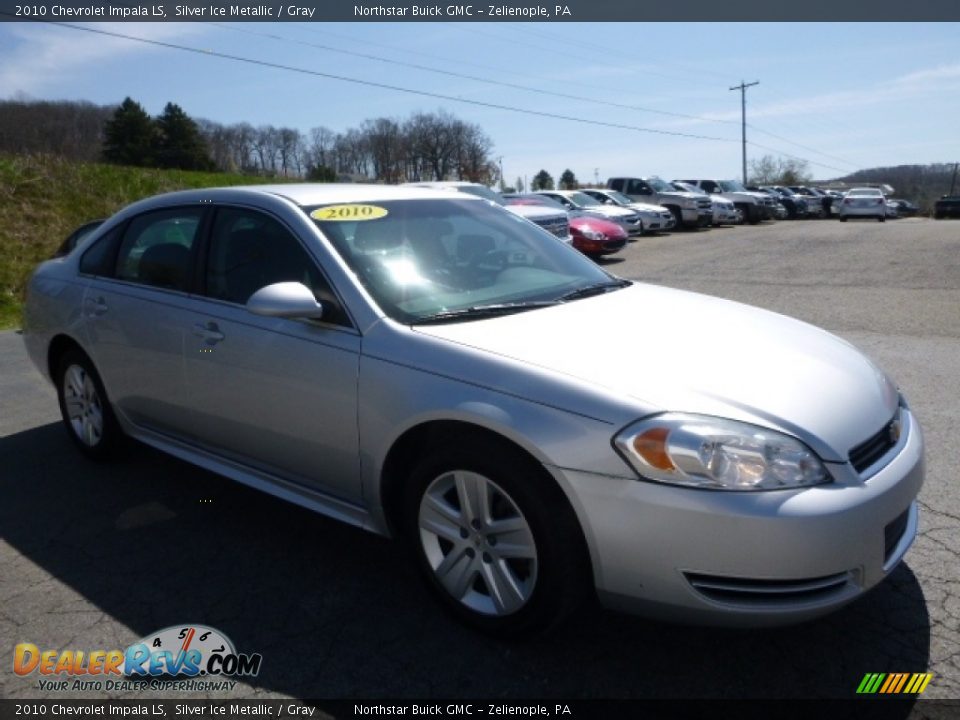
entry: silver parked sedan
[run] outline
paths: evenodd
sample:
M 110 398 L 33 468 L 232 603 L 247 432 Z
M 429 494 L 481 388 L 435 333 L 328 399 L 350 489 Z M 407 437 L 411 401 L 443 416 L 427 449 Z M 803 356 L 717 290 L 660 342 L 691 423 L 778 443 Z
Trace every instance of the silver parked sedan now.
M 509 636 L 544 628 L 566 616 L 593 588 L 606 604 L 675 619 L 739 625 L 781 624 L 821 615 L 856 598 L 891 574 L 918 530 L 916 497 L 923 479 L 923 440 L 916 420 L 890 379 L 851 345 L 805 323 L 729 301 L 617 279 L 531 223 L 478 198 L 452 192 L 383 186 L 281 185 L 171 193 L 134 204 L 103 223 L 67 255 L 42 263 L 30 280 L 23 335 L 34 363 L 55 384 L 66 429 L 80 451 L 99 460 L 126 435 L 226 476 L 365 529 L 402 538 L 439 601 L 474 627 Z

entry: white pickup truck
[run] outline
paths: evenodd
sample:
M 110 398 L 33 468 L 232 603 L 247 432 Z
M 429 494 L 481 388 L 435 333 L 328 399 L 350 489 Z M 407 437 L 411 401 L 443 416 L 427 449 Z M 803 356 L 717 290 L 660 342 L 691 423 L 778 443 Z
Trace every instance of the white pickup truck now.
M 678 191 L 668 183 L 656 176 L 646 177 L 616 177 L 608 179 L 607 187 L 620 192 L 638 202 L 649 203 L 665 207 L 675 216 L 677 226 L 693 227 L 709 225 L 712 221 L 712 205 L 709 198 L 692 193 Z
M 755 224 L 765 219 L 775 219 L 777 202 L 770 196 L 764 193 L 748 191 L 736 180 L 686 179 L 680 181 L 698 187 L 709 194 L 718 196 L 730 201 L 742 212 L 744 222 Z

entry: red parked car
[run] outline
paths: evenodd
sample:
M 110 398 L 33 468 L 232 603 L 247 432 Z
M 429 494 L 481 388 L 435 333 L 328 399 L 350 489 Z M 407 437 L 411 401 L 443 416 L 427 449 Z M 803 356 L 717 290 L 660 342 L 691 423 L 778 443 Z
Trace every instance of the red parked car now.
M 628 233 L 619 224 L 596 217 L 570 217 L 570 230 L 573 240 L 573 246 L 586 255 L 593 258 L 618 252 L 624 247 L 628 239 Z

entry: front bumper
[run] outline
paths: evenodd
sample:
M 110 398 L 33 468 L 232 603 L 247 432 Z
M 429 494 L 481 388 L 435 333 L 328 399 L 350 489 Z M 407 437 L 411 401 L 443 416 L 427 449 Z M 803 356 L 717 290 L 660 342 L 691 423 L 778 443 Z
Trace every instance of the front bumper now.
M 908 433 L 862 479 L 849 464 L 830 464 L 834 483 L 806 489 L 763 492 L 721 492 L 674 487 L 656 483 L 559 469 L 584 528 L 593 563 L 595 582 L 600 599 L 609 606 L 663 619 L 721 625 L 752 626 L 791 623 L 822 615 L 854 600 L 888 576 L 906 552 L 917 532 L 916 498 L 923 481 L 923 437 L 914 417 L 909 413 Z

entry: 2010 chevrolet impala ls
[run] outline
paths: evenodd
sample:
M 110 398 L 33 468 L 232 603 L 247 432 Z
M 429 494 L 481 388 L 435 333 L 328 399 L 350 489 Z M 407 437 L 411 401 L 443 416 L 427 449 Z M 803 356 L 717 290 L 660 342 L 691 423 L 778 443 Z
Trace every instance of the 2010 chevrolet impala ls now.
M 403 538 L 437 598 L 465 622 L 508 637 L 554 625 L 594 589 L 606 605 L 684 621 L 756 626 L 804 620 L 838 608 L 882 581 L 902 558 L 917 533 L 917 495 L 923 479 L 923 439 L 916 420 L 890 378 L 851 345 L 817 328 L 777 314 L 720 299 L 617 279 L 542 229 L 485 200 L 453 192 L 380 186 L 284 185 L 177 192 L 134 203 L 104 223 L 67 255 L 41 264 L 29 284 L 24 333 L 31 358 L 56 386 L 65 427 L 81 452 L 103 459 L 126 435 L 202 467 L 366 529 Z

